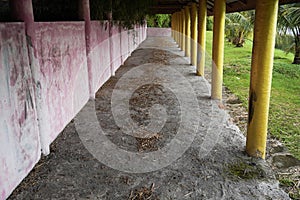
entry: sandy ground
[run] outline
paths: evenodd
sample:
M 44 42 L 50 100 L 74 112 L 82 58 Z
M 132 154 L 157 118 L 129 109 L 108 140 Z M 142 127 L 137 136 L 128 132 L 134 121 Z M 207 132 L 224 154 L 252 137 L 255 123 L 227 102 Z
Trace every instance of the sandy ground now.
M 97 92 L 95 100 L 90 100 L 74 120 L 68 125 L 51 146 L 51 153 L 40 161 L 33 170 L 8 199 L 163 199 L 289 199 L 287 194 L 279 188 L 279 184 L 267 162 L 247 157 L 244 152 L 245 144 L 245 138 L 237 126 L 233 124 L 222 103 L 210 100 L 210 85 L 206 79 L 196 76 L 194 67 L 189 65 L 186 59 L 171 38 L 158 37 L 147 39 L 132 55 L 108 82 Z

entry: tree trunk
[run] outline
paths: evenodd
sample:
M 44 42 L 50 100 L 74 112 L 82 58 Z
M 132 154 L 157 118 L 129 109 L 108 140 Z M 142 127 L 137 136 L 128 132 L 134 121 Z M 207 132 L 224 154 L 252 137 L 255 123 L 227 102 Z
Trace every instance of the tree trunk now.
M 295 54 L 293 64 L 300 64 L 300 36 L 299 34 L 296 38 L 295 36 Z
M 237 37 L 236 47 L 243 47 L 244 45 L 244 40 L 245 42 L 244 37 L 243 31 L 240 31 L 239 34 L 238 39 Z

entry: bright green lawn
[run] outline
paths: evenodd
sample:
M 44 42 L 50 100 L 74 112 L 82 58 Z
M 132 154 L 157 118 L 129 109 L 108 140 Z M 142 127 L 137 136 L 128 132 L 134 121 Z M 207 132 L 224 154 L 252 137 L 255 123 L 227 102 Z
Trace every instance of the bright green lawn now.
M 283 142 L 294 155 L 300 160 L 300 65 L 292 65 L 293 55 L 291 54 L 286 55 L 283 51 L 276 49 L 275 51 L 271 97 L 269 119 L 269 133 Z M 242 48 L 237 48 L 233 45 L 225 41 L 224 69 L 224 84 L 243 101 L 243 105 L 247 108 L 248 100 L 249 84 L 252 48 L 252 41 L 246 41 L 246 45 Z M 212 36 L 212 31 L 207 31 L 207 53 L 211 56 Z

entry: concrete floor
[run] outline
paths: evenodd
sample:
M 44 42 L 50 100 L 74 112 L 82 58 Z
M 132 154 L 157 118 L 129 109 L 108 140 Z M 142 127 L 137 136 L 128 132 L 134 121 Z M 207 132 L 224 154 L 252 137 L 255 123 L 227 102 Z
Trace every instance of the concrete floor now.
M 288 195 L 280 189 L 273 173 L 264 161 L 253 159 L 246 156 L 244 152 L 245 138 L 236 126 L 228 121 L 229 117 L 220 102 L 210 100 L 210 84 L 201 77 L 195 76 L 195 68 L 189 65 L 187 60 L 172 39 L 168 37 L 150 37 L 140 46 L 117 72 L 98 92 L 95 100 L 90 100 L 78 115 L 65 129 L 51 146 L 51 153 L 40 161 L 35 168 L 8 199 L 163 199 L 289 199 Z

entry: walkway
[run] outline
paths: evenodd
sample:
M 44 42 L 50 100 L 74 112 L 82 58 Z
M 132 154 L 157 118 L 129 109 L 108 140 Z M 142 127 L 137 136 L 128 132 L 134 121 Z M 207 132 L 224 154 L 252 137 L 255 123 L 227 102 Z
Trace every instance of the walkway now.
M 236 126 L 231 124 L 228 120 L 228 116 L 222 105 L 210 99 L 210 84 L 201 77 L 195 76 L 195 68 L 189 65 L 186 59 L 171 38 L 163 37 L 148 38 L 141 46 L 140 46 L 117 72 L 115 77 L 111 78 L 97 93 L 95 101 L 90 101 L 74 120 L 69 124 L 52 145 L 50 155 L 42 159 L 31 173 L 13 193 L 9 199 L 163 199 L 289 199 L 287 194 L 280 189 L 272 173 L 264 162 L 247 157 L 244 153 L 245 139 Z

